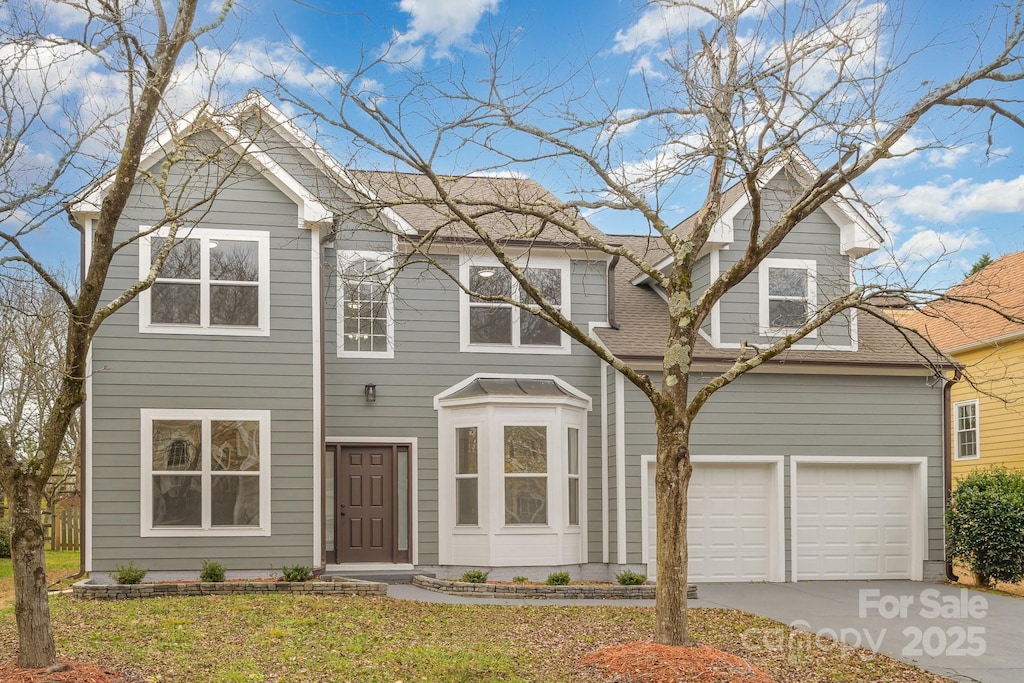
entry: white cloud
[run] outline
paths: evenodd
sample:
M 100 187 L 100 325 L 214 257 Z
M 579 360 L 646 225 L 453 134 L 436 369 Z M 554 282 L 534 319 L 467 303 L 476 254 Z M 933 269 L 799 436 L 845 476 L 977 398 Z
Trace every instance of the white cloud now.
M 977 231 L 954 231 L 944 232 L 926 228 L 913 233 L 906 241 L 894 250 L 894 255 L 901 263 L 916 262 L 934 263 L 947 258 L 952 254 L 963 251 L 974 249 L 985 244 L 987 240 Z
M 919 219 L 954 223 L 972 214 L 985 213 L 1009 213 L 1024 212 L 1024 174 L 1016 178 L 1005 180 L 1000 179 L 979 183 L 966 179 L 953 180 L 943 184 L 931 182 L 905 189 L 893 185 L 881 186 L 875 189 L 891 208 Z
M 711 15 L 695 6 L 687 5 L 676 5 L 666 6 L 658 4 L 645 10 L 635 24 L 624 30 L 616 31 L 614 51 L 619 53 L 630 52 L 640 48 L 654 46 L 673 36 L 683 34 L 694 28 L 709 24 L 713 19 Z M 706 7 L 712 7 L 719 3 L 714 0 L 700 0 L 694 4 Z
M 467 41 L 484 14 L 496 12 L 501 0 L 400 0 L 399 9 L 410 15 L 408 31 L 395 33 L 394 43 L 388 47 L 389 58 L 398 61 L 420 63 L 428 51 L 435 57 L 447 56 L 451 48 Z

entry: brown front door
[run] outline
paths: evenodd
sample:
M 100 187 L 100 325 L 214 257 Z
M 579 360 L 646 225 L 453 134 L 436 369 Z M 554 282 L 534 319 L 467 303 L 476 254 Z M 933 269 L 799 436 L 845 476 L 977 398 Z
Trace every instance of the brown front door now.
M 337 503 L 337 517 L 339 562 L 394 562 L 394 533 L 396 525 L 395 466 L 394 447 L 390 445 L 374 446 L 344 446 L 339 449 Z

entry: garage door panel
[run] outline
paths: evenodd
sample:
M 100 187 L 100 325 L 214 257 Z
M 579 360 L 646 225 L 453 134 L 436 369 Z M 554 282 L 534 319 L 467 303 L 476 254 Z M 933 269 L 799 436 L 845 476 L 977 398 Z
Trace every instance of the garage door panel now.
M 912 530 L 911 526 L 914 471 L 911 466 L 882 464 L 798 463 L 796 467 L 795 515 L 797 579 L 860 579 L 911 578 Z

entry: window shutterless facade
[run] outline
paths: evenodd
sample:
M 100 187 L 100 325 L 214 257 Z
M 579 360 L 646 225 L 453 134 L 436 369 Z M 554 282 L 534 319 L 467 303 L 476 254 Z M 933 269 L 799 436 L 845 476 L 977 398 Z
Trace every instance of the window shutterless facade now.
M 269 232 L 192 228 L 178 232 L 153 285 L 139 295 L 141 333 L 236 335 L 241 336 L 264 336 L 270 333 Z M 169 237 L 166 228 L 139 238 L 139 279 L 147 277 L 158 253 Z
M 968 401 L 954 403 L 956 456 L 956 460 L 965 460 L 976 459 L 980 457 L 979 423 L 979 403 L 977 399 Z
M 787 259 L 766 259 L 759 265 L 759 321 L 760 333 L 764 336 L 774 336 L 793 332 L 803 325 L 816 310 L 816 265 L 814 261 Z M 817 330 L 807 334 L 807 337 L 817 337 Z
M 338 251 L 338 355 L 342 357 L 393 358 L 394 324 L 393 258 L 390 254 L 369 251 Z
M 270 536 L 270 411 L 182 410 L 141 410 L 141 536 Z
M 528 304 L 536 305 L 517 280 L 495 260 L 483 258 L 463 258 L 460 270 L 460 279 L 475 295 L 460 291 L 460 311 L 461 345 L 463 351 L 545 353 L 569 353 L 569 338 L 557 328 L 537 315 L 504 301 L 494 300 L 487 297 L 500 297 Z M 543 257 L 524 258 L 518 265 L 523 269 L 526 278 L 550 304 L 564 315 L 569 316 L 570 286 L 570 264 L 568 260 Z

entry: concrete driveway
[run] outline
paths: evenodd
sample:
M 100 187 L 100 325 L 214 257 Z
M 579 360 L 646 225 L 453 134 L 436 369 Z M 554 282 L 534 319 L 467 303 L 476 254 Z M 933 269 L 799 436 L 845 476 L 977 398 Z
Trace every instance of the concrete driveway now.
M 691 601 L 693 606 L 729 607 L 765 616 L 808 632 L 806 639 L 795 638 L 777 630 L 743 635 L 755 647 L 821 647 L 817 635 L 884 653 L 924 669 L 959 681 L 977 681 L 985 683 L 1021 683 L 1024 679 L 1024 600 L 939 584 L 903 581 L 815 581 L 783 584 L 700 584 L 698 601 Z

